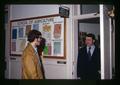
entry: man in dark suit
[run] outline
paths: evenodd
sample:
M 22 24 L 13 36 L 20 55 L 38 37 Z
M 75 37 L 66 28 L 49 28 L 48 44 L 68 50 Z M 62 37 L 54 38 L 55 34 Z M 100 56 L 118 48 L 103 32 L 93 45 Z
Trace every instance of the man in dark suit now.
M 79 49 L 78 57 L 77 64 L 77 77 L 81 79 L 100 79 L 100 72 L 99 74 L 100 70 L 100 49 L 94 44 L 95 42 L 95 36 L 92 34 L 87 34 L 85 40 L 86 47 L 85 45 L 83 48 Z

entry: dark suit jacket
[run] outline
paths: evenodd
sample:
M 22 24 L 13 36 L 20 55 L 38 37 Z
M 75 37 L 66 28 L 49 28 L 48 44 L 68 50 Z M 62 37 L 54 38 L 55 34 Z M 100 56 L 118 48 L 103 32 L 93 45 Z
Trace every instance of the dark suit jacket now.
M 77 64 L 77 77 L 80 77 L 82 79 L 99 79 L 100 78 L 100 74 L 99 74 L 98 70 L 100 70 L 100 49 L 99 48 L 95 46 L 94 52 L 93 52 L 91 60 L 89 60 L 87 52 L 86 46 L 80 49 L 79 50 Z

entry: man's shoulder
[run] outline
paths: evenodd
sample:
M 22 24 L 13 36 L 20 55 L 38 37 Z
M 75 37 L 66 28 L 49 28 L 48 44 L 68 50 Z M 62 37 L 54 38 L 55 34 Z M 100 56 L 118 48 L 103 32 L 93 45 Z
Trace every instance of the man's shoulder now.
M 101 49 L 97 46 L 95 46 L 96 50 L 100 50 Z
M 34 51 L 33 47 L 28 45 L 28 47 L 27 45 L 23 52 L 23 55 L 33 55 L 35 51 Z

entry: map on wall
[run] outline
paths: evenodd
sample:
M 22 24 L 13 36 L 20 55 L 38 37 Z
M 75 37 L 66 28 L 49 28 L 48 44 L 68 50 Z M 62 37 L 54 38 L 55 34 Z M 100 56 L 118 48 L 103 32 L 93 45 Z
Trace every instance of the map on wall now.
M 10 41 L 10 47 L 11 47 L 10 51 L 10 55 L 16 55 L 20 56 L 25 48 L 27 44 L 27 36 L 30 30 L 32 30 L 32 29 L 40 31 L 42 33 L 42 37 L 46 39 L 46 43 L 45 47 L 43 51 L 43 56 L 49 58 L 63 58 L 65 57 L 64 53 L 65 47 L 65 38 L 64 40 L 65 34 L 65 23 L 66 25 L 65 20 L 66 20 L 65 18 L 61 18 L 58 13 L 54 15 L 44 16 L 30 18 L 14 20 L 10 21 L 11 36 Z

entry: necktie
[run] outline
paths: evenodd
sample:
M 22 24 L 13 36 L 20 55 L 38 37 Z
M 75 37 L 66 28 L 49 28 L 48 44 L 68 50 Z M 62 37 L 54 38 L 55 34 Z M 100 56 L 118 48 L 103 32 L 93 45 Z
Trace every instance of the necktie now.
M 91 58 L 91 51 L 90 53 L 91 47 L 89 47 L 88 53 L 89 61 Z

